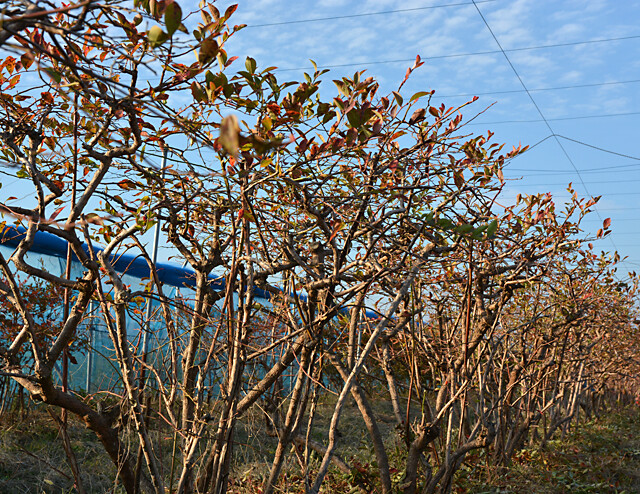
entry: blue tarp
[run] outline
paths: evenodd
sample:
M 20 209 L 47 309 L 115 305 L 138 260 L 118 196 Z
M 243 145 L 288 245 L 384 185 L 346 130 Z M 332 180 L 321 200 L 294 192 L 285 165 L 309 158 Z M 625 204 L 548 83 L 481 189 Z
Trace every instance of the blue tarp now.
M 90 341 L 90 349 L 85 354 L 84 358 L 78 356 L 78 365 L 70 366 L 70 380 L 77 388 L 86 388 L 86 391 L 110 389 L 119 386 L 120 380 L 118 370 L 112 361 L 113 347 L 109 335 L 100 318 L 94 316 L 92 308 L 84 325 Z M 67 242 L 53 234 L 37 231 L 33 244 L 27 253 L 28 261 L 33 264 L 40 263 L 43 269 L 60 276 L 66 268 Z M 156 317 L 157 302 L 151 301 L 154 315 L 141 327 L 139 322 L 130 321 L 129 334 L 132 344 L 139 346 L 143 330 L 148 332 L 151 351 L 158 351 L 156 358 L 162 359 L 167 340 L 166 328 L 161 318 Z M 173 299 L 181 288 L 184 292 L 179 297 L 188 303 L 189 293 L 195 286 L 195 274 L 193 270 L 167 263 L 157 263 L 157 272 L 162 283 L 171 287 L 166 294 Z M 125 283 L 134 285 L 141 280 L 150 278 L 150 271 L 147 261 L 142 257 L 129 254 L 111 255 L 111 261 L 116 271 L 122 274 Z M 9 251 L 15 249 L 25 237 L 27 231 L 21 227 L 6 226 L 0 232 L 0 250 Z M 254 286 L 254 294 L 260 303 L 269 306 L 272 294 Z M 83 269 L 77 258 L 72 256 L 72 278 L 82 276 Z M 210 281 L 215 290 L 223 290 L 225 286 L 225 278 L 213 275 Z M 366 313 L 369 318 L 376 319 L 378 315 L 369 309 Z M 88 255 L 90 249 L 83 243 L 83 248 Z M 346 314 L 349 308 L 345 307 L 340 310 Z M 299 298 L 306 299 L 303 293 Z M 210 379 L 216 380 L 213 374 Z M 95 247 L 96 251 L 103 250 Z
M 195 288 L 195 273 L 189 269 L 166 263 L 156 263 L 158 275 L 162 283 L 180 288 L 184 287 Z M 117 272 L 141 279 L 150 278 L 150 270 L 147 262 L 143 257 L 126 254 L 112 255 L 110 259 L 114 268 Z M 67 255 L 67 242 L 55 235 L 44 232 L 38 231 L 35 236 L 33 244 L 29 251 L 65 259 Z M 23 227 L 16 227 L 8 226 L 3 229 L 0 238 L 0 244 L 14 249 L 25 237 L 26 231 Z M 222 290 L 224 286 L 224 280 L 218 277 L 212 276 L 211 278 L 214 288 Z M 82 244 L 83 250 L 89 255 L 89 249 L 86 244 Z M 74 254 L 73 261 L 79 261 Z M 103 251 L 99 248 L 94 249 L 98 251 Z
M 162 283 L 178 288 L 195 288 L 195 274 L 193 270 L 168 263 L 156 263 L 157 273 Z M 116 271 L 134 278 L 143 279 L 150 277 L 150 270 L 147 262 L 143 257 L 126 254 L 112 255 L 110 259 L 113 266 Z M 52 256 L 62 259 L 66 259 L 67 253 L 67 242 L 56 236 L 47 232 L 37 231 L 35 236 L 33 244 L 29 251 L 48 256 Z M 22 227 L 6 226 L 0 234 L 0 245 L 14 249 L 25 237 L 26 229 Z M 225 285 L 225 279 L 211 274 L 210 278 L 213 288 L 217 290 L 223 290 Z M 270 300 L 273 294 L 254 286 L 254 295 L 258 298 Z M 380 316 L 371 310 L 367 310 L 366 315 L 370 318 L 375 319 Z M 88 256 L 89 248 L 85 243 L 81 245 Z M 302 300 L 306 299 L 305 295 L 298 294 Z M 341 312 L 345 312 L 349 309 L 343 308 Z M 72 260 L 79 261 L 74 255 Z M 101 251 L 101 248 L 93 248 L 97 251 Z

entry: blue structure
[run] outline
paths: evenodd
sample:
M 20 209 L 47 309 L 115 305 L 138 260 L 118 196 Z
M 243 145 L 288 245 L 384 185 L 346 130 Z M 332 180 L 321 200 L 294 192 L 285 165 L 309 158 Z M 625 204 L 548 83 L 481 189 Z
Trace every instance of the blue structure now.
M 85 327 L 89 341 L 89 351 L 81 359 L 79 355 L 74 355 L 77 365 L 70 365 L 70 382 L 75 389 L 83 389 L 90 391 L 109 389 L 117 385 L 119 378 L 119 370 L 112 360 L 113 345 L 103 320 L 97 315 L 93 315 L 95 307 L 90 306 L 85 323 Z M 30 264 L 41 267 L 54 275 L 61 276 L 65 273 L 67 252 L 67 242 L 52 234 L 38 231 L 35 236 L 33 244 L 25 257 Z M 157 274 L 165 287 L 165 295 L 172 299 L 181 298 L 189 299 L 195 285 L 195 274 L 193 270 L 167 263 L 156 263 Z M 146 329 L 149 340 L 151 353 L 166 347 L 168 340 L 167 332 L 162 320 L 152 315 L 159 306 L 158 301 L 151 301 L 152 316 L 141 325 L 131 320 L 127 323 L 133 345 L 140 345 L 142 338 L 142 331 Z M 141 290 L 150 276 L 149 265 L 144 258 L 128 254 L 118 255 L 113 254 L 110 259 L 115 270 L 122 275 L 123 282 L 129 285 L 135 290 L 138 285 Z M 7 226 L 0 231 L 0 251 L 6 259 L 26 236 L 26 230 L 21 227 Z M 83 268 L 76 256 L 72 255 L 71 278 L 75 279 L 82 276 Z M 266 306 L 270 305 L 271 294 L 256 287 L 255 296 L 258 302 Z M 211 284 L 214 289 L 223 290 L 225 286 L 224 279 L 211 275 Z M 83 249 L 89 254 L 89 247 L 83 243 Z M 102 249 L 94 248 L 97 252 Z
M 70 383 L 74 388 L 89 391 L 109 389 L 119 384 L 119 370 L 111 358 L 114 352 L 112 343 L 103 320 L 93 313 L 95 308 L 90 308 L 85 324 L 89 341 L 89 350 L 83 359 L 76 355 L 77 365 L 70 366 Z M 67 242 L 52 234 L 38 231 L 35 235 L 33 244 L 26 256 L 26 261 L 33 265 L 38 265 L 54 275 L 61 276 L 65 273 L 67 252 Z M 157 274 L 165 287 L 165 295 L 172 299 L 189 299 L 195 286 L 195 273 L 190 269 L 167 263 L 156 263 Z M 150 317 L 140 322 L 129 320 L 129 332 L 133 345 L 141 345 L 145 329 L 151 353 L 159 350 L 159 356 L 168 343 L 167 332 L 162 320 L 152 316 L 159 304 L 150 300 L 151 306 Z M 122 275 L 123 282 L 131 286 L 134 292 L 138 286 L 142 290 L 145 283 L 141 280 L 150 278 L 150 268 L 145 258 L 128 254 L 117 255 L 113 254 L 110 259 L 114 269 Z M 6 226 L 0 231 L 0 252 L 7 259 L 25 237 L 26 231 L 23 227 Z M 254 287 L 255 300 L 266 308 L 271 306 L 270 300 L 273 296 L 270 292 Z M 83 268 L 76 256 L 72 256 L 71 279 L 80 278 L 83 273 Z M 225 286 L 225 278 L 210 276 L 213 289 L 223 290 Z M 367 317 L 374 319 L 380 316 L 372 311 L 367 311 Z M 89 247 L 83 244 L 83 249 L 89 254 Z M 342 312 L 347 312 L 348 308 L 343 308 Z M 94 248 L 97 252 L 102 249 Z

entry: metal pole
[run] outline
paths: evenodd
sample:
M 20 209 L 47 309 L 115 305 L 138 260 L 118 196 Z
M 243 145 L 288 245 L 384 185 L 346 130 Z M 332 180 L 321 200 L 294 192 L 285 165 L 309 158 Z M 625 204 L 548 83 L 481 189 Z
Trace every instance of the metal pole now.
M 148 350 L 148 335 L 151 329 L 150 326 L 150 322 L 152 311 L 152 300 L 150 297 L 147 302 L 146 313 L 146 327 L 143 334 L 143 358 L 146 362 L 146 357 Z M 155 226 L 154 234 L 154 238 L 152 250 L 152 264 L 155 265 L 157 260 L 157 254 L 159 241 L 160 225 L 160 221 L 158 220 Z M 163 155 L 161 165 L 161 169 L 162 181 L 165 177 L 166 160 L 167 160 L 168 149 L 165 145 L 163 149 Z
M 93 353 L 93 320 L 94 302 L 90 300 L 89 307 L 89 313 L 91 314 L 89 318 L 88 339 L 87 355 L 87 359 L 86 382 L 86 393 L 90 395 L 91 381 L 92 375 Z

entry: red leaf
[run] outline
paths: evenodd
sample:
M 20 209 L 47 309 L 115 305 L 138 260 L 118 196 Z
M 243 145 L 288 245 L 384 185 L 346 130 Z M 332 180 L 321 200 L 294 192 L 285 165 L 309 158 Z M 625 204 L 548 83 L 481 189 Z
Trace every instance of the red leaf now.
M 606 218 L 603 222 L 603 227 L 604 229 L 608 229 L 611 224 L 611 218 Z
M 230 6 L 226 9 L 224 16 L 225 19 L 228 19 L 235 11 L 238 7 L 238 6 L 239 5 L 235 4 Z
M 54 221 L 57 216 L 64 210 L 65 206 L 61 206 L 51 215 L 50 220 L 50 221 Z
M 54 102 L 53 96 L 48 92 L 42 92 L 41 95 L 41 97 L 44 103 L 49 104 L 53 104 Z
M 464 176 L 462 171 L 460 171 L 454 173 L 454 181 L 457 187 L 460 189 L 463 187 L 464 183 Z
M 410 118 L 409 123 L 410 124 L 414 124 L 420 121 L 424 120 L 426 113 L 426 109 L 422 108 L 420 108 L 415 111 Z
M 123 189 L 128 190 L 135 188 L 135 184 L 131 180 L 125 179 L 124 179 L 119 182 L 118 181 L 118 186 Z
M 329 242 L 331 242 L 335 237 L 338 233 L 340 231 L 344 229 L 346 225 L 345 224 L 344 222 L 340 221 L 338 221 L 329 239 Z

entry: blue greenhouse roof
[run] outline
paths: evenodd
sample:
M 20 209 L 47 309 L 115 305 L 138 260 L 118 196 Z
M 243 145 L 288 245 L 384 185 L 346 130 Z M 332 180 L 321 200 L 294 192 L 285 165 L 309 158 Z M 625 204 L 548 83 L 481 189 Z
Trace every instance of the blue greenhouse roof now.
M 191 269 L 168 263 L 156 263 L 158 275 L 162 283 L 179 288 L 186 287 L 195 288 L 195 272 Z M 29 251 L 48 256 L 65 259 L 67 254 L 67 241 L 47 232 L 38 231 L 35 235 L 34 242 Z M 126 254 L 112 255 L 110 259 L 114 268 L 117 272 L 141 279 L 150 277 L 150 270 L 147 262 L 143 257 Z M 0 233 L 0 245 L 15 249 L 26 236 L 26 229 L 22 227 L 5 226 Z M 223 290 L 225 285 L 225 279 L 211 274 L 210 278 L 213 288 L 217 290 Z M 271 293 L 254 286 L 254 293 L 256 297 L 268 300 L 272 297 Z M 367 316 L 371 318 L 378 318 L 379 314 L 367 309 Z M 82 248 L 89 254 L 89 247 L 83 243 Z M 103 249 L 94 247 L 97 252 Z M 75 254 L 72 258 L 77 261 Z M 300 298 L 307 298 L 302 294 Z M 347 311 L 344 307 L 341 311 Z

